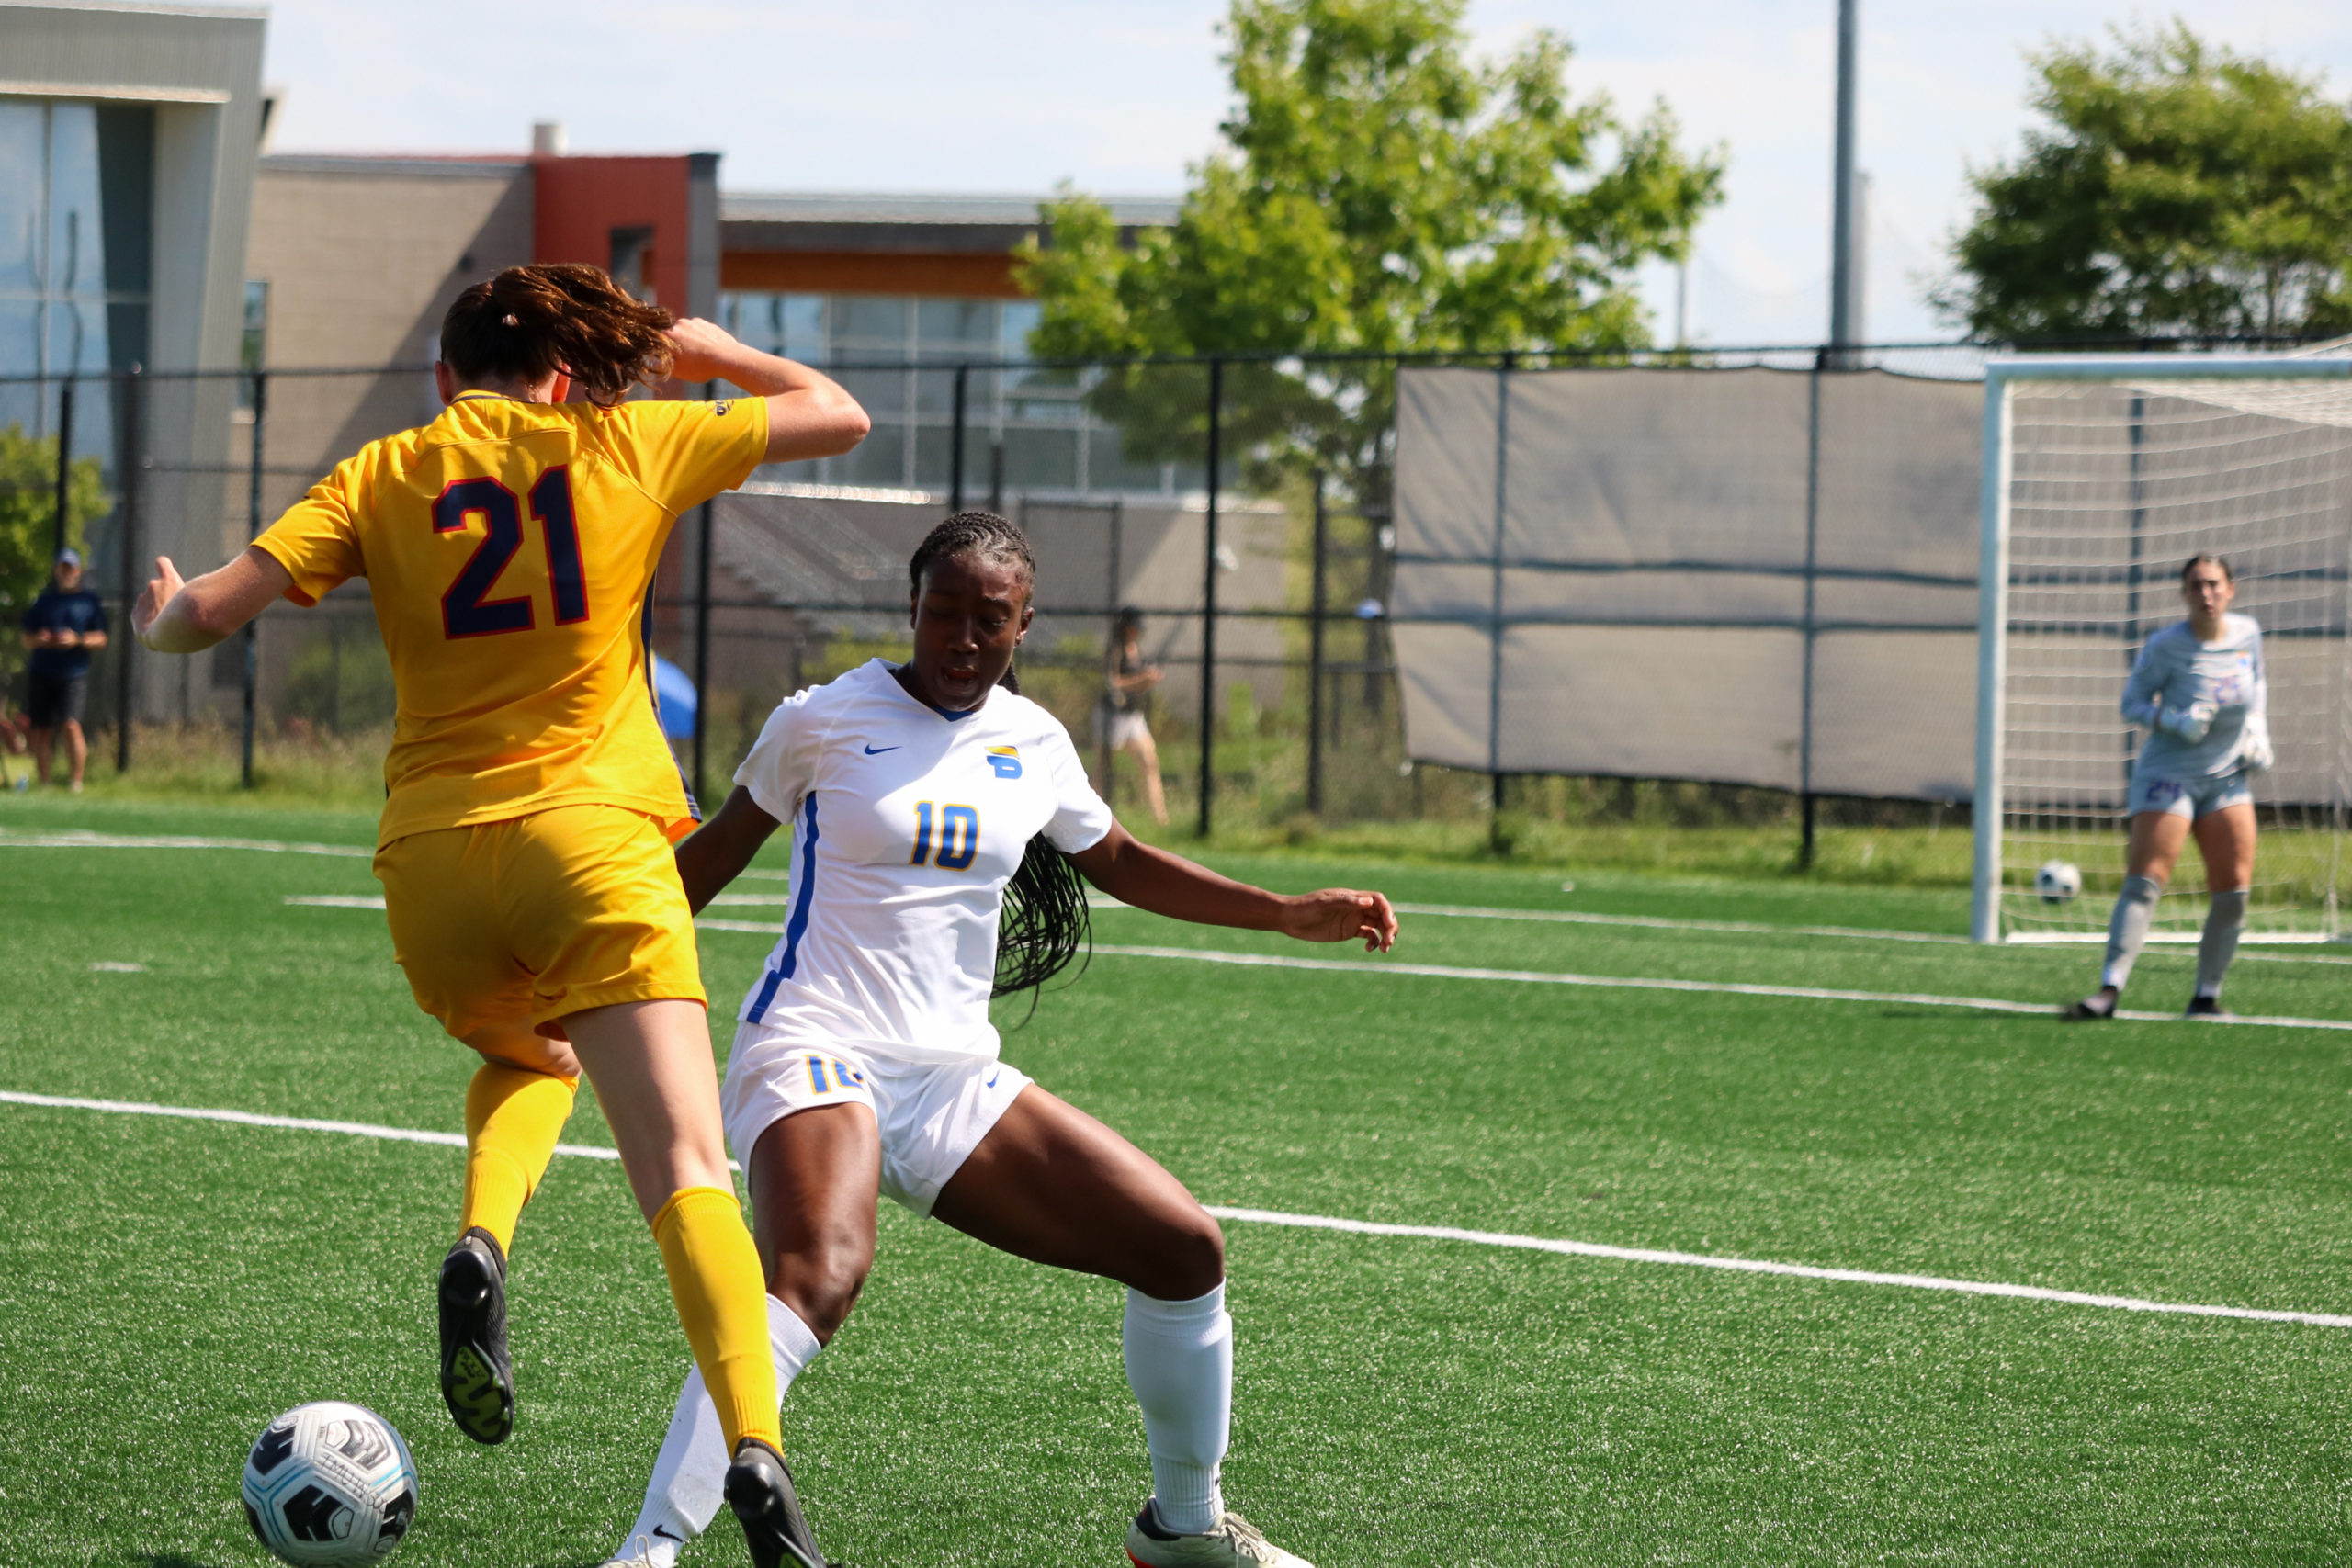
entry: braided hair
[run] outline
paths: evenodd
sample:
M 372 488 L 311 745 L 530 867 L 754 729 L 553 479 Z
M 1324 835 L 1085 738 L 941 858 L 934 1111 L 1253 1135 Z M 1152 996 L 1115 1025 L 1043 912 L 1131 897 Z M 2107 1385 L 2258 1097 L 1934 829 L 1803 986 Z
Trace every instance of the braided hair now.
M 992 999 L 1029 990 L 1033 1016 L 1039 988 L 1084 952 L 1091 957 L 1091 916 L 1084 883 L 1070 858 L 1042 833 L 1027 842 L 1022 862 L 1006 887 L 1001 912 Z M 910 561 L 910 589 L 920 595 L 926 572 L 937 562 L 970 554 L 1020 567 L 1032 585 L 1036 575 L 1034 557 L 1023 531 L 1004 517 L 983 510 L 956 513 L 930 530 Z M 1018 674 L 1009 667 L 997 684 L 1019 695 Z
M 662 380 L 673 364 L 673 347 L 666 332 L 675 320 L 668 310 L 632 299 L 600 268 L 582 264 L 541 264 L 508 268 L 462 291 L 444 316 L 441 356 L 461 378 L 536 380 L 563 371 L 593 401 L 604 407 L 617 402 L 633 386 Z
M 918 546 L 910 561 L 910 590 L 920 595 L 926 573 L 936 562 L 969 554 L 1020 568 L 1033 588 L 1036 573 L 1035 562 L 1025 536 L 1018 526 L 1000 514 L 983 510 L 957 512 L 933 527 Z
M 1039 989 L 1082 953 L 1091 961 L 1091 913 L 1085 885 L 1070 857 L 1041 833 L 1029 840 L 1020 864 L 1006 887 L 1001 911 L 992 999 L 1027 989 L 1032 992 L 1030 1012 L 1034 1016 Z M 998 684 L 1018 694 L 1018 676 L 1009 668 Z

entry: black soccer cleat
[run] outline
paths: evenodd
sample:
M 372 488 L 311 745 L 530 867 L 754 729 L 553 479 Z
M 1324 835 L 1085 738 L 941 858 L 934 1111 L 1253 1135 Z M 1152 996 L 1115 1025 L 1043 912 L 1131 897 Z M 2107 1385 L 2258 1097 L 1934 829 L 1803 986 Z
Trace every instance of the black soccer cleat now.
M 2120 1002 L 2120 997 L 2111 997 L 2101 991 L 2069 1004 L 2061 1010 L 2060 1018 L 2075 1021 L 2101 1021 L 2113 1019 Z
M 2234 1016 L 2222 1007 L 2218 997 L 2194 995 L 2188 1005 L 2183 1016 L 2192 1019 L 2226 1019 Z
M 744 1438 L 739 1445 L 724 1483 L 724 1496 L 743 1528 L 754 1568 L 839 1568 L 827 1563 L 798 1506 L 792 1477 L 781 1456 L 757 1438 Z
M 438 1284 L 442 1395 L 458 1428 L 477 1442 L 492 1445 L 502 1442 L 512 1433 L 514 1416 L 512 1369 L 507 1342 L 504 1290 L 506 1262 L 495 1240 L 478 1227 L 468 1230 L 443 1259 Z

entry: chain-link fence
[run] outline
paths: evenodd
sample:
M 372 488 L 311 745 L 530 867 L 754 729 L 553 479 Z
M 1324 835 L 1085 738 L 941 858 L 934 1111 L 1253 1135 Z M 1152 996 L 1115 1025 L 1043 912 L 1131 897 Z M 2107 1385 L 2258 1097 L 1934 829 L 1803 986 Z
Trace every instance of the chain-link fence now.
M 1837 361 L 1815 347 L 1608 355 L 1264 356 L 1076 366 L 1006 361 L 826 365 L 866 403 L 875 432 L 852 457 L 773 467 L 678 522 L 646 611 L 650 647 L 674 669 L 668 727 L 697 795 L 715 796 L 774 702 L 865 659 L 907 652 L 905 563 L 917 539 L 950 508 L 985 505 L 1022 524 L 1039 560 L 1035 624 L 1019 661 L 1024 689 L 1060 716 L 1123 815 L 1145 813 L 1157 792 L 1175 825 L 1216 829 L 1487 816 L 1511 795 L 1500 768 L 1408 741 L 1396 660 L 1396 402 L 1399 371 L 1417 365 L 1535 370 L 1658 368 L 1686 385 L 1700 369 L 1775 369 L 1834 378 L 1849 368 L 1958 382 L 1980 377 L 1983 347 L 1932 345 L 1861 350 Z M 198 752 L 245 778 L 305 767 L 368 775 L 390 731 L 393 689 L 363 581 L 310 610 L 281 604 L 209 656 L 164 659 L 130 646 L 126 608 L 157 553 L 191 573 L 224 561 L 330 468 L 368 441 L 428 422 L 439 407 L 427 365 L 0 381 L 0 500 L 17 557 L 43 569 L 58 532 L 84 545 L 117 636 L 95 660 L 87 725 L 120 769 Z M 1830 397 L 1810 423 L 1765 437 L 1837 448 L 1883 440 L 1864 397 Z M 1121 611 L 1141 623 L 1130 664 L 1159 672 L 1125 710 L 1108 693 Z M 1522 807 L 1566 798 L 1558 787 L 1515 785 Z M 1804 792 L 1794 777 L 1767 795 L 1779 812 Z M 1623 800 L 1624 769 L 1585 797 Z M 11 643 L 10 695 L 20 702 L 22 654 Z

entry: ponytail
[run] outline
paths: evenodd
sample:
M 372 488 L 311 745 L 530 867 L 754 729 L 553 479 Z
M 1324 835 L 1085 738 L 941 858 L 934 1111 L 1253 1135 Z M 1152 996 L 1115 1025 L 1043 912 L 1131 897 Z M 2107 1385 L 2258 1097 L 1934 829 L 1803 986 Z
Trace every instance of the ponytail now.
M 441 357 L 464 379 L 537 380 L 561 371 L 600 407 L 616 403 L 634 386 L 655 383 L 668 375 L 673 355 L 667 331 L 675 318 L 664 308 L 637 300 L 617 287 L 602 269 L 582 264 L 542 264 L 509 268 L 461 292 L 444 318 L 441 339 Z
M 1042 833 L 1029 840 L 1021 863 L 1006 888 L 1001 920 L 992 999 L 1031 989 L 1031 1014 L 1035 1012 L 1037 988 L 1066 968 L 1084 950 L 1091 958 L 1091 914 L 1084 883 L 1071 859 Z M 998 684 L 1019 694 L 1018 676 L 1009 667 Z

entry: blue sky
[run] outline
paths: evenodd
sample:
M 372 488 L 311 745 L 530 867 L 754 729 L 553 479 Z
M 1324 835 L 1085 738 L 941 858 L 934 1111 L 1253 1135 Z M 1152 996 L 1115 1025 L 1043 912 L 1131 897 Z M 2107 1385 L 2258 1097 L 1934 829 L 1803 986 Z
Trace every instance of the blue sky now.
M 287 95 L 273 146 L 279 151 L 483 151 L 526 147 L 532 120 L 563 119 L 574 151 L 718 150 L 729 189 L 1033 192 L 1066 179 L 1100 193 L 1180 192 L 1187 166 L 1213 149 L 1226 101 L 1216 0 L 866 0 L 815 6 L 803 0 L 275 0 L 266 74 Z M 1689 284 L 1692 337 L 1717 344 L 1814 342 L 1825 332 L 1836 0 L 1653 0 L 1638 6 L 1549 0 L 1473 0 L 1468 22 L 1481 50 L 1500 51 L 1535 26 L 1565 32 L 1577 50 L 1570 83 L 1578 96 L 1603 91 L 1631 112 L 1663 97 L 1694 142 L 1729 149 L 1728 200 L 1702 227 Z M 1970 6 L 1862 0 L 1860 165 L 1873 175 L 1867 311 L 1870 336 L 1883 341 L 1949 337 L 1918 298 L 1967 209 L 1964 170 L 2011 152 L 2027 123 L 2025 52 L 2046 40 L 2177 14 L 2207 37 L 2324 77 L 2334 96 L 2352 96 L 2352 6 L 2298 0 L 2183 0 L 2166 8 L 2085 0 L 1978 0 Z M 1645 277 L 1661 336 L 1672 333 L 1672 278 Z

